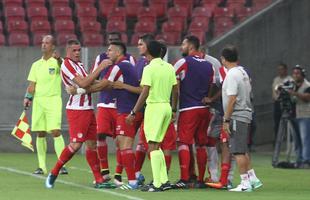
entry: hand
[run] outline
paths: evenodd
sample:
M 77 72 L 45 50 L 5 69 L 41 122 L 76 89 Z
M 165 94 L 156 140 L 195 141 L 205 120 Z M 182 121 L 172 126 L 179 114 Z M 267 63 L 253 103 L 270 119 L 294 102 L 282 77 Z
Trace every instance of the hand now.
M 113 64 L 111 60 L 109 59 L 106 59 L 102 60 L 103 61 L 99 64 L 98 68 L 102 69 L 102 70 Z
M 213 102 L 212 98 L 206 97 L 205 96 L 202 100 L 202 103 L 207 104 L 211 104 Z
M 230 126 L 229 122 L 223 122 L 223 130 L 229 134 L 231 134 L 230 127 Z
M 113 89 L 124 89 L 124 83 L 120 81 L 113 82 L 113 86 L 112 84 Z
M 133 124 L 135 117 L 134 115 L 129 114 L 126 118 L 126 124 L 131 125 Z
M 66 91 L 69 95 L 73 95 L 77 94 L 77 88 L 73 86 L 68 86 L 67 88 L 66 86 Z
M 174 123 L 176 120 L 176 112 L 172 112 L 171 122 Z
M 31 105 L 32 101 L 27 98 L 24 98 L 23 105 L 25 109 L 28 109 Z

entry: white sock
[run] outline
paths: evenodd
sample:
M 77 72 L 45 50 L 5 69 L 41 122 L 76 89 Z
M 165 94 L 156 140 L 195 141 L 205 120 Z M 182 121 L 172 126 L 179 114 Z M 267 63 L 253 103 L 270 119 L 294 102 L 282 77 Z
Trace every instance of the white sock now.
M 130 180 L 128 181 L 130 185 L 134 185 L 137 184 L 137 180 Z
M 249 177 L 250 181 L 254 181 L 258 180 L 258 179 L 255 174 L 254 169 L 251 169 L 247 171 L 247 173 Z
M 216 182 L 220 181 L 219 180 L 218 173 L 218 155 L 217 148 L 215 147 L 207 147 L 208 159 L 208 169 L 210 173 L 211 179 Z
M 138 178 L 141 173 L 140 171 L 136 172 L 135 173 L 135 177 Z
M 251 186 L 248 174 L 246 173 L 247 174 L 242 174 L 240 175 L 241 179 L 241 184 L 246 187 L 251 187 Z

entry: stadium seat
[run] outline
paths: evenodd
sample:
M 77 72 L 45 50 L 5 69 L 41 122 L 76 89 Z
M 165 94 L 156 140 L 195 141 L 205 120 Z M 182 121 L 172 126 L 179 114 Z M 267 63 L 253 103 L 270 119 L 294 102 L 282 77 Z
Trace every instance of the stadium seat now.
M 4 46 L 6 42 L 5 41 L 5 37 L 1 32 L 0 35 L 0 46 Z
M 48 12 L 46 8 L 47 7 L 38 7 L 34 6 L 36 7 L 28 7 L 27 10 L 28 19 L 32 21 L 33 20 L 48 20 Z
M 74 0 L 74 2 L 76 6 L 77 7 L 81 8 L 82 7 L 91 7 L 89 6 L 94 7 L 95 1 L 96 0 Z
M 50 6 L 55 7 L 68 7 L 69 5 L 70 0 L 49 0 Z
M 181 22 L 175 21 L 166 21 L 168 22 L 164 22 L 162 25 L 162 32 L 179 32 L 179 33 L 183 32 L 183 24 Z
M 115 7 L 117 7 L 117 3 L 116 3 L 113 1 L 109 2 L 111 1 L 99 1 L 99 16 L 104 17 L 106 18 Z
M 83 41 L 83 45 L 86 46 L 102 46 L 103 44 L 103 39 L 102 34 L 96 33 L 83 33 L 82 35 Z
M 78 6 L 80 7 L 76 7 L 76 12 L 77 18 L 82 18 L 86 20 L 88 18 L 91 22 L 94 18 L 96 21 L 97 15 L 97 9 L 95 7 L 87 6 L 82 6 L 84 7 Z
M 126 12 L 126 16 L 129 17 L 137 17 L 137 12 L 139 9 L 143 7 L 143 0 L 122 0 L 124 1 L 124 5 L 127 5 L 125 6 Z
M 221 20 L 215 21 L 214 30 L 214 34 L 212 34 L 216 37 L 223 34 L 225 32 L 231 29 L 233 26 L 234 25 L 232 21 L 226 18 L 218 18 Z
M 138 46 L 137 45 L 139 38 L 140 37 L 146 33 L 134 33 L 131 37 L 130 45 L 134 46 Z
M 30 42 L 28 34 L 24 33 L 11 33 L 9 36 L 8 42 L 10 46 L 29 46 L 30 44 Z
M 23 7 L 4 7 L 4 13 L 6 17 L 7 20 L 17 20 L 21 21 L 25 19 L 25 11 Z
M 80 30 L 82 33 L 87 32 L 100 33 L 101 31 L 101 24 L 99 22 L 95 21 L 88 21 L 87 20 L 83 21 L 83 22 L 79 24 Z
M 214 16 L 215 18 L 220 17 L 226 17 L 231 18 L 235 15 L 234 14 L 233 10 L 230 9 L 226 7 L 216 7 L 214 11 Z
M 72 34 L 68 33 L 58 33 L 56 37 L 56 39 L 57 45 L 61 46 L 65 46 L 67 41 L 70 39 L 77 39 L 77 36 L 75 34 L 71 33 Z
M 253 1 L 253 6 L 255 11 L 258 11 L 262 9 L 272 2 L 272 0 L 253 0 L 252 3 Z
M 182 23 L 183 25 L 183 29 L 184 31 L 184 27 L 185 29 L 187 24 L 187 19 L 188 15 L 186 9 L 187 8 L 176 6 L 175 7 L 169 8 L 168 13 L 168 20 L 173 21 L 177 21 Z
M 127 30 L 126 23 L 127 22 L 121 21 L 113 21 L 109 20 L 107 24 L 106 31 L 109 32 L 117 31 L 120 32 L 125 32 Z
M 238 20 L 238 21 L 242 21 L 246 18 L 254 13 L 254 9 L 253 11 L 252 7 L 241 7 L 243 8 L 241 8 L 236 9 L 235 7 L 235 14 Z
M 192 12 L 194 1 L 192 0 L 174 0 L 174 6 L 178 6 L 186 9 L 187 15 L 190 16 Z
M 126 12 L 125 8 L 121 7 L 114 7 L 116 8 L 112 8 L 110 13 L 108 14 L 107 19 L 109 21 L 122 21 L 126 22 Z
M 141 21 L 143 22 L 138 21 L 135 25 L 135 29 L 134 30 L 135 32 L 146 33 L 154 33 L 156 29 L 156 23 L 149 21 L 151 22 L 145 21 Z
M 206 31 L 204 32 L 208 31 L 209 27 L 209 21 L 207 20 L 203 21 L 197 20 L 198 21 L 194 20 L 193 20 L 190 25 L 189 27 L 189 31 Z
M 47 32 L 51 32 L 51 27 L 49 21 L 45 20 L 32 20 L 30 24 L 30 31 L 33 33 L 38 33 L 42 32 L 46 33 Z
M 59 20 L 54 23 L 54 29 L 56 33 L 60 32 L 65 33 L 74 33 L 75 29 L 75 26 L 72 20 Z
M 3 33 L 3 24 L 1 20 L 0 23 L 0 33 Z
M 28 31 L 28 23 L 26 21 L 22 20 L 21 21 L 17 20 L 8 20 L 7 23 L 7 31 L 10 33 L 27 33 Z
M 150 7 L 143 7 L 139 9 L 138 13 L 138 17 L 139 21 L 146 21 L 156 23 L 156 12 L 154 8 Z
M 2 2 L 4 6 L 5 7 L 22 7 L 23 1 L 24 0 L 3 0 Z
M 203 30 L 192 30 L 188 32 L 188 34 L 196 36 L 198 39 L 199 37 L 200 44 L 204 44 L 206 41 L 206 32 Z
M 164 40 L 167 45 L 177 45 L 181 42 L 180 39 L 181 41 L 180 35 L 182 34 L 175 32 L 165 32 L 160 34 L 159 33 L 156 37 L 156 40 Z
M 52 10 L 52 16 L 54 19 L 54 21 L 65 20 L 72 20 L 72 11 L 70 7 L 53 7 Z
M 167 12 L 168 4 L 166 0 L 149 0 L 149 7 L 154 9 L 154 10 L 156 14 L 157 18 L 163 18 L 165 17 Z
M 193 11 L 192 16 L 192 20 L 196 20 L 201 21 L 208 20 L 212 17 L 213 13 L 213 10 L 209 9 L 206 7 L 196 7 Z
M 37 33 L 32 33 L 32 44 L 35 46 L 41 46 L 43 37 L 46 35 L 51 34 L 50 32 L 39 32 Z
M 28 8 L 31 7 L 45 7 L 45 1 L 41 0 L 25 0 L 25 3 Z

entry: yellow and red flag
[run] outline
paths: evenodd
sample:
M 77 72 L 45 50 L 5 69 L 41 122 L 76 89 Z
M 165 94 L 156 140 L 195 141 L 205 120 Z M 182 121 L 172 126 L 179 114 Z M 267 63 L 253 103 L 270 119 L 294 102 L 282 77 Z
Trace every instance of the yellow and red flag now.
M 30 149 L 30 150 L 34 151 L 34 149 L 32 143 L 32 138 L 30 132 L 30 128 L 27 117 L 25 112 L 24 110 L 20 117 L 11 134 L 12 135 L 21 141 L 22 141 L 22 145 Z

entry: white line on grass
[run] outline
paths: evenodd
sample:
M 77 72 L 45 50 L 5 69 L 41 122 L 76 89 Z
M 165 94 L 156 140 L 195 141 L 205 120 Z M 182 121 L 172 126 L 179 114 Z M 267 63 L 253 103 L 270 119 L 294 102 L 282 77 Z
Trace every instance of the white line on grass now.
M 116 196 L 123 197 L 127 199 L 134 200 L 144 200 L 144 199 L 137 197 L 128 195 L 115 192 L 108 190 L 101 189 L 97 189 L 90 187 L 82 185 L 67 181 L 57 179 L 56 182 L 72 186 L 89 190 L 106 193 Z M 18 170 L 13 168 L 5 167 L 0 166 L 0 170 L 12 172 L 13 173 L 20 174 L 33 177 L 38 179 L 42 179 L 44 180 L 47 178 L 42 176 L 37 175 L 24 171 Z
M 75 170 L 80 171 L 91 173 L 92 173 L 91 170 L 88 170 L 86 169 L 73 166 L 67 168 Z M 123 180 L 127 180 L 127 177 L 122 177 Z

